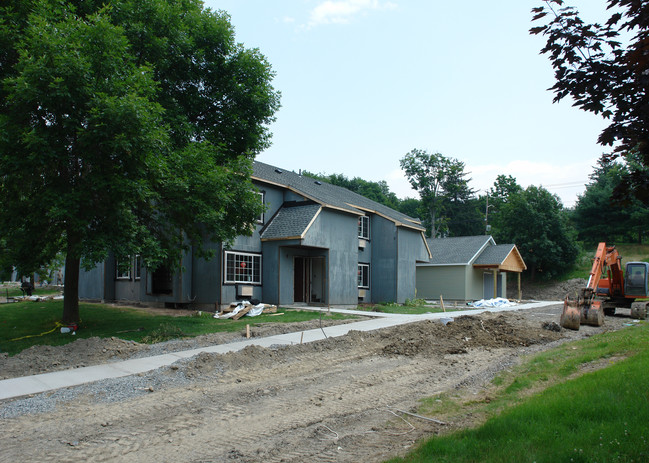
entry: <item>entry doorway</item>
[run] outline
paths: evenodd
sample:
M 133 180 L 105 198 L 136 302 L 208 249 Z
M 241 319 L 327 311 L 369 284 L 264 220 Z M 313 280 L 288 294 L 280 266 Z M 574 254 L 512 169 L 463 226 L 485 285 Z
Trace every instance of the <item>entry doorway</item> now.
M 294 303 L 325 303 L 325 257 L 316 257 L 296 256 L 294 259 Z
M 491 299 L 497 297 L 503 297 L 502 292 L 502 279 L 500 273 L 497 274 L 497 295 L 494 295 L 494 284 L 493 286 L 494 278 L 494 274 L 490 272 L 483 274 L 483 295 L 484 299 Z

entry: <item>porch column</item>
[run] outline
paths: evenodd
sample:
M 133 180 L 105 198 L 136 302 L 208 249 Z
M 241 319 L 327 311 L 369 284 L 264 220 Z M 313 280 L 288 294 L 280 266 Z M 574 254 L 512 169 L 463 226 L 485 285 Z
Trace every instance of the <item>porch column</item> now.
M 497 279 L 498 275 L 498 271 L 496 267 L 493 271 L 493 297 L 496 298 L 498 297 L 497 292 L 498 283 Z

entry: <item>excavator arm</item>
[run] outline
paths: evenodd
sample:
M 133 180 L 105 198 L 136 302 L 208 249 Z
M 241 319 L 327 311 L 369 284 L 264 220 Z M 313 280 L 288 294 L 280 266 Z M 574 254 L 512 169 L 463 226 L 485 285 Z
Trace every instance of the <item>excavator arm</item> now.
M 611 297 L 623 295 L 623 273 L 621 265 L 621 259 L 614 245 L 607 247 L 605 242 L 601 242 L 598 246 L 586 286 L 579 290 L 576 301 L 570 299 L 569 294 L 565 297 L 563 310 L 560 321 L 561 327 L 578 330 L 581 324 L 600 326 L 604 323 L 604 314 L 600 301 L 595 299 L 597 295 Z

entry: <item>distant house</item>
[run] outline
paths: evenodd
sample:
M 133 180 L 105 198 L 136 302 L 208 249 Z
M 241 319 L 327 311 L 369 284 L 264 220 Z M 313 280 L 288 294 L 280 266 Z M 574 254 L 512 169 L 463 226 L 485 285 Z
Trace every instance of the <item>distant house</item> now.
M 152 272 L 144 268 L 138 255 L 120 262 L 113 258 L 80 275 L 79 296 L 84 299 L 130 301 L 164 305 L 192 304 L 213 306 L 243 299 L 254 299 L 273 304 L 355 305 L 361 302 L 401 302 L 415 297 L 416 263 L 428 261 L 430 257 L 422 225 L 419 221 L 343 188 L 255 161 L 252 179 L 267 210 L 259 219 L 252 236 L 238 236 L 230 248 L 220 243 L 212 243 L 218 251 L 214 259 L 207 261 L 187 252 L 182 260 L 183 272 L 173 272 L 163 268 Z
M 427 240 L 432 257 L 428 262 L 417 263 L 416 278 L 417 298 L 438 299 L 467 301 L 507 296 L 507 272 L 518 272 L 518 296 L 520 300 L 520 275 L 526 266 L 516 246 L 512 244 L 497 245 L 492 237 L 487 235 L 432 239 Z

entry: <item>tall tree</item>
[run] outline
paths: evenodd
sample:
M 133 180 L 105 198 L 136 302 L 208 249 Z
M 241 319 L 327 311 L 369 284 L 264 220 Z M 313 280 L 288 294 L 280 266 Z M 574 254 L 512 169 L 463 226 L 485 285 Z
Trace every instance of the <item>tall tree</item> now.
M 573 220 L 579 239 L 591 244 L 603 241 L 611 242 L 636 240 L 641 243 L 643 237 L 647 232 L 646 225 L 649 221 L 649 207 L 634 198 L 625 207 L 621 207 L 611 199 L 612 193 L 628 172 L 627 164 L 619 162 L 609 162 L 601 159 L 590 177 L 591 180 L 583 194 L 579 196 L 574 212 Z
M 419 193 L 422 208 L 425 212 L 424 221 L 431 237 L 436 238 L 448 232 L 448 216 L 444 214 L 444 200 L 449 194 L 453 194 L 453 188 L 457 188 L 457 192 L 468 188 L 464 172 L 464 164 L 456 159 L 446 157 L 439 153 L 429 153 L 425 150 L 413 149 L 400 160 L 400 165 L 413 189 Z
M 480 234 L 484 232 L 484 217 L 478 207 L 479 202 L 475 195 L 475 191 L 469 187 L 469 179 L 463 162 L 458 161 L 452 165 L 447 176 L 442 185 L 444 193 L 443 202 L 443 207 L 444 213 L 448 218 L 447 224 L 448 230 L 448 236 L 468 236 Z
M 610 120 L 610 124 L 600 134 L 598 142 L 605 146 L 614 146 L 613 154 L 607 157 L 614 159 L 619 156 L 637 150 L 641 166 L 649 167 L 649 59 L 649 2 L 634 0 L 606 0 L 612 14 L 605 24 L 586 24 L 580 19 L 578 11 L 572 7 L 563 7 L 563 0 L 544 0 L 545 5 L 533 9 L 533 21 L 550 19 L 546 24 L 530 29 L 531 34 L 541 34 L 547 37 L 547 42 L 541 52 L 548 55 L 554 69 L 556 82 L 551 89 L 555 94 L 554 101 L 559 101 L 568 96 L 572 97 L 575 106 Z M 649 172 L 645 169 L 631 169 L 614 192 L 618 200 L 629 200 L 631 194 L 649 205 Z
M 258 50 L 249 50 L 236 43 L 228 15 L 205 10 L 200 0 L 114 0 L 107 5 L 98 0 L 5 0 L 0 8 L 0 201 L 1 205 L 0 234 L 10 245 L 10 257 L 23 273 L 30 273 L 63 250 L 66 255 L 64 322 L 78 322 L 78 273 L 81 259 L 89 266 L 106 258 L 110 249 L 121 255 L 140 253 L 151 269 L 163 264 L 176 267 L 182 253 L 192 245 L 199 255 L 209 255 L 205 241 L 225 241 L 245 232 L 262 209 L 249 178 L 253 157 L 270 142 L 267 126 L 278 106 L 279 95 L 272 88 L 273 71 Z
M 578 253 L 577 247 L 574 243 L 576 233 L 569 226 L 564 210 L 557 196 L 553 195 L 542 187 L 530 186 L 519 193 L 510 194 L 498 213 L 498 224 L 493 230 L 496 241 L 516 244 L 530 271 L 533 280 L 540 274 L 544 278 L 550 278 L 560 274 L 570 268 L 574 263 Z

